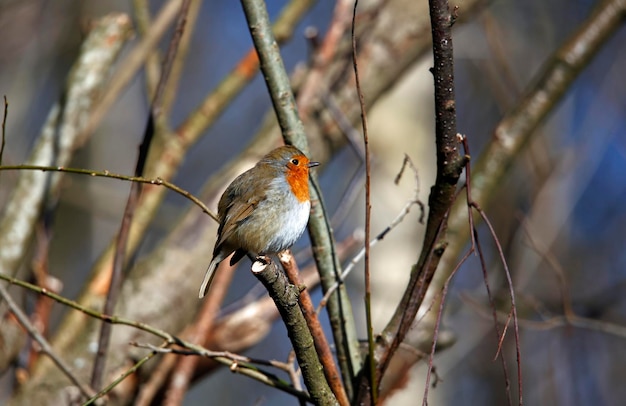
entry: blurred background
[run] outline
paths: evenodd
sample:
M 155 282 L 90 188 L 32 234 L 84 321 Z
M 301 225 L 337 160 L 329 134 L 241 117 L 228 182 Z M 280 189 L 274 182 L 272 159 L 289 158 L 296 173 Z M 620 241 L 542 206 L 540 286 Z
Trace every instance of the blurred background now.
M 624 377 L 626 326 L 626 211 L 622 208 L 626 198 L 626 82 L 622 76 L 626 69 L 626 31 L 622 28 L 600 51 L 511 166 L 486 211 L 503 246 L 516 290 L 520 328 L 524 400 L 531 405 L 618 405 L 625 398 Z M 470 10 L 458 9 L 465 20 L 454 27 L 455 64 L 458 131 L 467 136 L 473 157 L 478 157 L 504 114 L 513 108 L 540 68 L 590 14 L 597 1 L 583 0 L 524 1 L 498 0 Z M 0 0 L 0 92 L 10 101 L 3 165 L 25 162 L 52 105 L 59 99 L 68 74 L 92 20 L 112 11 L 134 14 L 133 3 L 124 1 Z M 382 231 L 413 196 L 415 183 L 406 172 L 398 187 L 392 183 L 407 153 L 419 171 L 420 199 L 426 203 L 435 172 L 431 53 L 426 54 L 368 107 L 373 165 L 372 232 Z M 493 361 L 498 347 L 479 261 L 474 256 L 457 271 L 446 298 L 442 327 L 456 342 L 434 357 L 439 383 L 429 394 L 429 405 L 506 405 L 505 382 L 500 361 Z M 49 256 L 49 272 L 63 282 L 63 296 L 78 298 L 92 266 L 117 231 L 130 186 L 120 181 L 72 175 L 64 177 Z M 252 45 L 239 2 L 220 0 L 202 2 L 178 92 L 169 119 L 175 129 L 229 73 Z M 271 105 L 262 77 L 257 75 L 186 155 L 173 183 L 198 195 L 207 180 L 235 156 L 254 137 Z M 71 166 L 132 174 L 149 106 L 143 71 L 134 78 L 88 142 L 75 155 Z M 383 328 L 396 306 L 420 251 L 423 226 L 418 223 L 419 211 L 415 206 L 405 220 L 372 250 L 372 283 L 375 332 Z M 348 215 L 333 227 L 340 242 L 364 227 L 363 195 L 346 201 L 343 197 L 353 178 L 362 168 L 358 155 L 348 146 L 338 150 L 318 172 L 331 214 L 348 205 Z M 198 382 L 188 393 L 184 404 L 201 404 L 209 395 L 216 404 L 293 404 L 294 398 L 223 369 Z M 322 38 L 331 21 L 335 2 L 319 1 L 307 12 L 281 51 L 289 73 L 310 61 L 311 48 L 304 35 L 306 27 L 316 27 Z M 169 192 L 137 253 L 137 258 L 151 253 L 180 220 L 190 202 Z M 479 235 L 486 252 L 490 287 L 504 310 L 509 300 L 504 272 L 487 229 L 480 225 Z M 277 322 L 268 336 L 245 354 L 259 358 L 285 360 L 290 348 L 283 325 Z M 387 402 L 392 405 L 412 404 L 423 396 L 425 366 L 419 362 L 411 371 L 408 384 Z M 360 335 L 365 339 L 362 263 L 347 280 Z M 235 277 L 224 304 L 232 309 L 256 284 L 245 263 Z M 6 205 L 20 172 L 0 172 L 0 203 Z M 511 327 L 504 346 L 512 388 L 516 388 L 515 350 Z M 0 403 L 11 397 L 13 379 L 11 369 L 3 372 Z M 563 323 L 564 303 L 570 303 L 578 324 Z M 63 316 L 65 308 L 54 306 L 50 336 Z M 271 17 L 275 19 L 287 2 L 271 1 L 268 5 Z M 427 1 L 409 5 L 427 16 Z M 207 246 L 206 263 L 198 263 L 198 276 L 205 269 L 212 246 Z M 164 2 L 152 1 L 149 8 L 156 14 Z M 319 289 L 313 291 L 314 302 L 321 299 Z M 305 237 L 296 250 L 306 250 Z M 139 39 L 135 35 L 125 52 Z

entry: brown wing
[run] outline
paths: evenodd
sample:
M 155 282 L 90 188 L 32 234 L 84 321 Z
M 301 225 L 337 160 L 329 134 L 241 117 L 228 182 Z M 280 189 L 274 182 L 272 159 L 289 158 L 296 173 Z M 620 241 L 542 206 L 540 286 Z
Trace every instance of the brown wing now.
M 218 209 L 219 215 L 222 220 L 218 232 L 219 239 L 215 247 L 216 250 L 227 240 L 231 237 L 238 224 L 250 216 L 261 201 L 265 199 L 265 193 L 266 187 L 252 180 L 259 177 L 252 172 L 248 171 L 240 175 L 226 190 L 222 196 L 218 205 Z
M 235 230 L 239 222 L 244 220 L 251 215 L 259 202 L 258 198 L 251 201 L 249 201 L 244 204 L 233 204 L 226 213 L 226 221 L 224 222 L 219 234 L 220 238 L 216 246 L 221 246 L 224 241 L 228 240 Z

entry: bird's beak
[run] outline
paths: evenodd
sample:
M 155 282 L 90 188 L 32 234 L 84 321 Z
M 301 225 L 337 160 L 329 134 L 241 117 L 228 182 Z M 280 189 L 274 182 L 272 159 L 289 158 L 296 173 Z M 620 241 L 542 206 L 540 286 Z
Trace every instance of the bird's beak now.
M 309 168 L 316 167 L 320 165 L 320 163 L 318 162 L 309 162 L 308 165 Z

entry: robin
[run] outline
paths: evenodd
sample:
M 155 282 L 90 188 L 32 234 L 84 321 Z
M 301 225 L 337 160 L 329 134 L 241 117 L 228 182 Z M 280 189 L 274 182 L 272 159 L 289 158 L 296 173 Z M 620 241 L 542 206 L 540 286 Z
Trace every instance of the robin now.
M 302 234 L 307 224 L 310 212 L 309 177 L 309 168 L 319 166 L 319 162 L 311 162 L 298 148 L 291 146 L 282 146 L 268 153 L 252 168 L 238 176 L 227 188 L 221 197 L 218 206 L 218 216 L 220 220 L 213 257 L 204 277 L 199 293 L 199 299 L 205 296 L 213 278 L 218 264 L 232 254 L 230 265 L 234 265 L 246 255 L 253 257 L 276 254 L 292 246 Z

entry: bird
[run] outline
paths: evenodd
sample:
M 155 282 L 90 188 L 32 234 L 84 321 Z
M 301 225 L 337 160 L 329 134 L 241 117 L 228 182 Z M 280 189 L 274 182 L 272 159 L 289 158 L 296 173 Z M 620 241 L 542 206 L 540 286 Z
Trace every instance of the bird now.
M 254 167 L 239 175 L 226 189 L 219 200 L 218 209 L 219 226 L 212 258 L 201 285 L 199 292 L 200 299 L 206 295 L 218 265 L 232 254 L 230 261 L 231 266 L 240 261 L 246 255 L 252 258 L 276 254 L 291 247 L 300 237 L 306 228 L 311 208 L 309 186 L 309 169 L 318 166 L 319 162 L 310 161 L 308 157 L 296 147 L 287 145 L 276 148 L 263 157 Z

